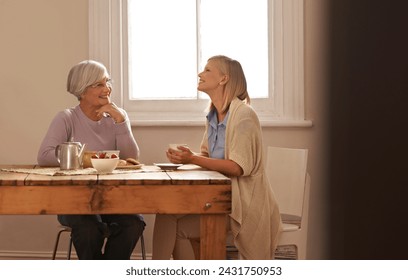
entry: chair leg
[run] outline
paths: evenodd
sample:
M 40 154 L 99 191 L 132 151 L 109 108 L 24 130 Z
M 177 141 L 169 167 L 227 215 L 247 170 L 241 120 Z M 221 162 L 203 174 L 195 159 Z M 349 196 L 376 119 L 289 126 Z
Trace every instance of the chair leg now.
M 55 260 L 56 258 L 56 254 L 58 249 L 59 243 L 60 238 L 62 233 L 65 232 L 70 232 L 70 230 L 63 228 L 65 229 L 62 229 L 58 232 L 56 240 L 54 247 L 52 258 L 52 260 Z M 70 239 L 69 254 L 70 257 L 70 255 L 72 243 L 71 237 Z M 70 259 L 69 257 L 67 258 Z
M 72 245 L 73 243 L 71 235 L 69 241 L 69 246 L 67 254 L 67 260 L 70 260 L 71 258 Z
M 56 256 L 56 253 L 58 248 L 60 237 L 63 231 L 64 233 L 65 231 L 65 229 L 63 229 L 59 231 L 57 235 L 56 241 L 54 247 L 52 258 L 52 260 L 55 260 Z
M 140 237 L 141 246 L 142 254 L 142 259 L 145 260 L 146 260 L 146 253 L 145 249 L 144 238 L 143 233 Z

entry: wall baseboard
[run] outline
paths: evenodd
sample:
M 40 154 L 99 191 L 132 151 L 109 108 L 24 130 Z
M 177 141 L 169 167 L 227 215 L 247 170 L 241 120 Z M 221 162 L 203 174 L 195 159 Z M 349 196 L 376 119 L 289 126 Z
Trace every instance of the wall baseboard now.
M 52 251 L 12 251 L 0 250 L 0 260 L 52 260 Z M 60 251 L 62 252 L 57 252 L 56 256 L 56 260 L 67 260 L 67 251 Z M 131 257 L 132 260 L 142 260 L 142 256 L 141 253 L 133 253 Z M 74 251 L 73 251 L 71 255 L 71 260 L 76 260 L 78 259 Z M 146 259 L 151 259 L 151 255 L 147 253 Z

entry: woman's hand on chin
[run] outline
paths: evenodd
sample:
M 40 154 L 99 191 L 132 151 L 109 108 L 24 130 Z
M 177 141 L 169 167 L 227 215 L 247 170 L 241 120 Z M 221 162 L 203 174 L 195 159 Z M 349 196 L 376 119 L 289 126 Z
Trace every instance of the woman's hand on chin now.
M 116 105 L 112 102 L 108 103 L 109 104 L 104 105 L 99 109 L 97 111 L 98 116 L 102 117 L 104 113 L 108 114 L 115 122 L 116 123 L 123 123 L 121 122 L 125 121 L 125 117 Z

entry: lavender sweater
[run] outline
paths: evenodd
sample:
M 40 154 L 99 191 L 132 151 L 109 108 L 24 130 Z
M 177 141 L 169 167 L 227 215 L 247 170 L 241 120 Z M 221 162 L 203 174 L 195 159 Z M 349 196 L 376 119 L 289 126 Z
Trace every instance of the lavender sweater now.
M 84 114 L 79 106 L 59 112 L 52 121 L 38 152 L 37 161 L 40 166 L 59 166 L 58 162 L 55 156 L 55 150 L 56 146 L 64 142 L 71 141 L 86 143 L 86 150 L 92 150 L 96 151 L 103 150 L 120 150 L 120 158 L 126 159 L 130 157 L 138 160 L 139 154 L 139 148 L 133 136 L 129 120 L 126 112 L 122 109 L 126 117 L 124 122 L 116 124 L 109 116 L 103 118 L 99 121 L 92 121 Z

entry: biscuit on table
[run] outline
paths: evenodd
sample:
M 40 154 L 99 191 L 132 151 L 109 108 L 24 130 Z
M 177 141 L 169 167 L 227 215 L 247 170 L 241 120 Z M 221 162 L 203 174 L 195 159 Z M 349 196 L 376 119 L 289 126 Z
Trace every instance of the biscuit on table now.
M 131 158 L 127 158 L 126 161 L 128 164 L 133 165 L 138 165 L 141 163 L 136 160 L 137 159 Z

